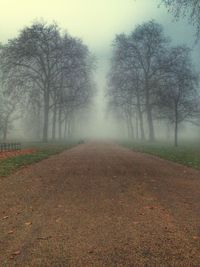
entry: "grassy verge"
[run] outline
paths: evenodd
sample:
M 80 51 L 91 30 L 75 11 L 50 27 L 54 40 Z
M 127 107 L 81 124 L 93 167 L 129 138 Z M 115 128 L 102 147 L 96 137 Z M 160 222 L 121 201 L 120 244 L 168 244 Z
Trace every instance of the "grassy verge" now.
M 183 143 L 178 147 L 177 148 L 171 145 L 164 143 L 155 143 L 151 144 L 146 142 L 147 143 L 138 143 L 124 142 L 123 145 L 134 150 L 139 152 L 151 154 L 162 158 L 165 159 L 179 163 L 187 166 L 195 168 L 200 169 L 200 143 Z
M 56 143 L 52 144 L 52 143 L 48 144 L 40 143 L 27 143 L 23 144 L 23 148 L 26 149 L 35 149 L 35 152 L 31 154 L 24 155 L 20 155 L 1 160 L 0 161 L 0 177 L 8 176 L 9 175 L 18 169 L 24 166 L 34 163 L 38 162 L 52 155 L 57 154 L 76 145 L 77 143 L 73 142 L 75 143 Z

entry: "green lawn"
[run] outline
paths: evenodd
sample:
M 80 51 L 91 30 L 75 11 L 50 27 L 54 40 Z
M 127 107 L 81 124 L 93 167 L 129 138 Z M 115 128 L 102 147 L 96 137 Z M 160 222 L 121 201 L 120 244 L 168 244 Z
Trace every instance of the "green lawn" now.
M 22 144 L 22 149 L 35 149 L 35 151 L 33 154 L 21 155 L 1 160 L 0 161 L 0 177 L 7 176 L 14 172 L 16 170 L 24 166 L 34 163 L 38 162 L 52 155 L 57 154 L 76 145 L 78 143 L 73 142 L 69 143 L 48 143 L 50 144 L 36 142 L 34 143 L 26 143 Z
M 147 142 L 141 143 L 127 142 L 123 142 L 123 145 L 136 151 L 151 154 L 160 157 L 164 159 L 170 160 L 187 166 L 195 168 L 200 169 L 200 142 L 193 143 L 188 142 L 180 144 L 180 146 L 176 148 L 172 145 L 170 145 L 166 143 L 157 143 L 151 144 Z

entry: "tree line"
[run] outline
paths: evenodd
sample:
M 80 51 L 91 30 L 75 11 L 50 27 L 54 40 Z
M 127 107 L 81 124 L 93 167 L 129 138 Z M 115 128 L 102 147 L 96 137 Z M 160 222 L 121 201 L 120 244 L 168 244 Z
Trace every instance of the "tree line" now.
M 174 143 L 176 147 L 178 143 L 179 124 L 188 121 L 197 125 L 200 113 L 199 107 L 198 80 L 198 76 L 192 63 L 191 54 L 191 49 L 184 45 L 173 46 L 170 39 L 166 37 L 162 26 L 154 21 L 150 21 L 137 26 L 131 34 L 120 34 L 116 36 L 113 45 L 113 52 L 110 71 L 108 77 L 108 86 L 109 108 L 119 117 L 125 120 L 130 138 L 137 137 L 144 141 L 147 137 L 146 132 L 150 141 L 155 141 L 156 136 L 155 129 L 155 121 L 161 120 L 166 122 L 166 125 L 173 125 L 174 129 Z
M 17 37 L 9 40 L 6 44 L 0 46 L 0 79 L 1 83 L 0 90 L 0 128 L 2 136 L 6 140 L 8 131 L 12 126 L 14 120 L 23 117 L 28 128 L 33 130 L 37 139 L 41 139 L 46 143 L 50 138 L 52 140 L 65 138 L 70 132 L 78 114 L 82 114 L 83 110 L 87 110 L 88 107 L 94 94 L 94 88 L 93 71 L 95 67 L 95 61 L 88 48 L 80 39 L 72 37 L 67 33 L 62 34 L 57 24 L 47 24 L 43 22 L 35 22 L 29 27 L 22 29 Z

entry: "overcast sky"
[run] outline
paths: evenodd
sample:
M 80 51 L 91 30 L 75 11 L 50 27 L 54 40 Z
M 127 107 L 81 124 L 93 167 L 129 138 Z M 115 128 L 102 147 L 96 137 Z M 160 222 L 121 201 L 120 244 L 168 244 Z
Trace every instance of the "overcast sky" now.
M 127 33 L 134 29 L 136 25 L 149 20 L 154 19 L 163 24 L 166 32 L 173 40 L 176 43 L 186 43 L 190 45 L 194 44 L 193 33 L 193 28 L 186 23 L 174 21 L 172 15 L 168 14 L 167 10 L 163 5 L 158 9 L 161 0 L 0 0 L 0 42 L 4 43 L 10 38 L 17 36 L 19 30 L 26 26 L 31 24 L 35 20 L 43 19 L 50 23 L 54 21 L 58 23 L 63 30 L 67 30 L 71 35 L 79 37 L 83 39 L 84 43 L 88 45 L 91 51 L 96 54 L 99 60 L 103 60 L 109 56 L 111 47 L 112 41 L 117 33 L 125 32 Z
M 96 76 L 99 90 L 99 94 L 96 99 L 97 107 L 99 116 L 98 125 L 102 126 L 100 122 L 104 120 L 103 108 L 104 98 L 105 78 L 108 67 L 109 59 L 111 54 L 112 42 L 116 34 L 123 32 L 128 33 L 134 29 L 136 25 L 152 19 L 154 19 L 163 24 L 166 34 L 170 36 L 175 44 L 179 44 L 186 43 L 192 47 L 194 44 L 194 30 L 192 26 L 189 26 L 187 22 L 182 21 L 176 22 L 163 5 L 159 9 L 158 6 L 161 0 L 0 0 L 0 42 L 4 43 L 10 38 L 17 36 L 19 30 L 26 26 L 31 24 L 35 20 L 43 20 L 50 23 L 54 21 L 58 23 L 62 30 L 67 30 L 71 35 L 82 38 L 84 42 L 97 57 L 99 68 Z M 194 51 L 194 61 L 198 64 L 200 57 L 197 47 Z

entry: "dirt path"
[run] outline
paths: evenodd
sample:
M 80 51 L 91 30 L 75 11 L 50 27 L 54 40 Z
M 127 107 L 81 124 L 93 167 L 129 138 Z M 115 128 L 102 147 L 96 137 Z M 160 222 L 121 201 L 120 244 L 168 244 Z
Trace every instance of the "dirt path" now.
M 52 157 L 19 172 L 9 177 L 0 180 L 0 267 L 24 266 L 32 266 L 51 267 L 58 266 L 89 267 L 164 266 L 200 266 L 200 172 L 150 156 L 136 153 L 116 145 L 97 143 L 88 143 Z

